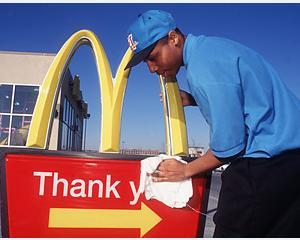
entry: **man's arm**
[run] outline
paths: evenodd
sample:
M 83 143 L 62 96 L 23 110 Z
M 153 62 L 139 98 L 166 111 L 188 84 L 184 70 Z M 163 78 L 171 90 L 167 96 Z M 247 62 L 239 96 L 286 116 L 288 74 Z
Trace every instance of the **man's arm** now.
M 214 155 L 210 149 L 204 155 L 187 164 L 185 164 L 173 159 L 168 160 L 164 160 L 159 166 L 157 170 L 153 175 L 153 181 L 159 182 L 166 181 L 172 182 L 179 181 L 186 179 L 190 177 L 199 173 L 204 173 L 223 165 L 223 163 L 217 159 Z

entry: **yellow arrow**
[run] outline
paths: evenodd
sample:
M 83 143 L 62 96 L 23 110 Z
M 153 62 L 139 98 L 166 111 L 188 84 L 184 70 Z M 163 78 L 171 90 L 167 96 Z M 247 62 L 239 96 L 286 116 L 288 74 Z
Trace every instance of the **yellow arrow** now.
M 51 228 L 140 228 L 140 232 L 141 238 L 156 225 L 161 221 L 161 218 L 153 211 L 142 202 L 140 210 L 127 210 L 105 209 L 89 209 L 67 208 L 50 208 L 49 218 L 49 222 L 48 227 Z

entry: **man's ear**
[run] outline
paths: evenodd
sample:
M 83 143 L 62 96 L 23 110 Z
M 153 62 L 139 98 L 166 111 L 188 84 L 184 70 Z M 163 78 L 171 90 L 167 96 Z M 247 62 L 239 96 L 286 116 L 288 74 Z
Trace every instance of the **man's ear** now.
M 179 44 L 179 38 L 178 34 L 175 30 L 171 30 L 170 32 L 169 30 L 168 37 L 168 42 L 176 46 Z

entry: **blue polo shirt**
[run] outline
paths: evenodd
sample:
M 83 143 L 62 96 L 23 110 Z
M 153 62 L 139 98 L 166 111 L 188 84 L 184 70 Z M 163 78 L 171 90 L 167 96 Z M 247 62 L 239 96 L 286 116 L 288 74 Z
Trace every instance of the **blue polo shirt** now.
M 244 157 L 253 157 L 257 158 L 264 157 L 268 158 L 287 150 L 300 148 L 300 102 L 286 87 L 270 64 L 264 60 L 261 55 L 241 44 L 224 38 L 201 36 L 194 36 L 190 34 L 186 39 L 183 51 L 183 59 L 187 72 L 187 77 L 190 90 L 210 128 L 210 147 L 216 157 L 225 158 L 233 156 L 245 149 Z

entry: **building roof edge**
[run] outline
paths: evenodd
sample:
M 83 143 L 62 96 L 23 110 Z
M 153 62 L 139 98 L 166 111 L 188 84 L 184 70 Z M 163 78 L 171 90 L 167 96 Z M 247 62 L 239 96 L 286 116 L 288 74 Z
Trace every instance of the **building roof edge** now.
M 27 52 L 11 51 L 1 51 L 0 49 L 0 54 L 9 54 L 24 55 L 31 55 L 46 56 L 56 56 L 56 53 L 49 53 L 33 52 Z

